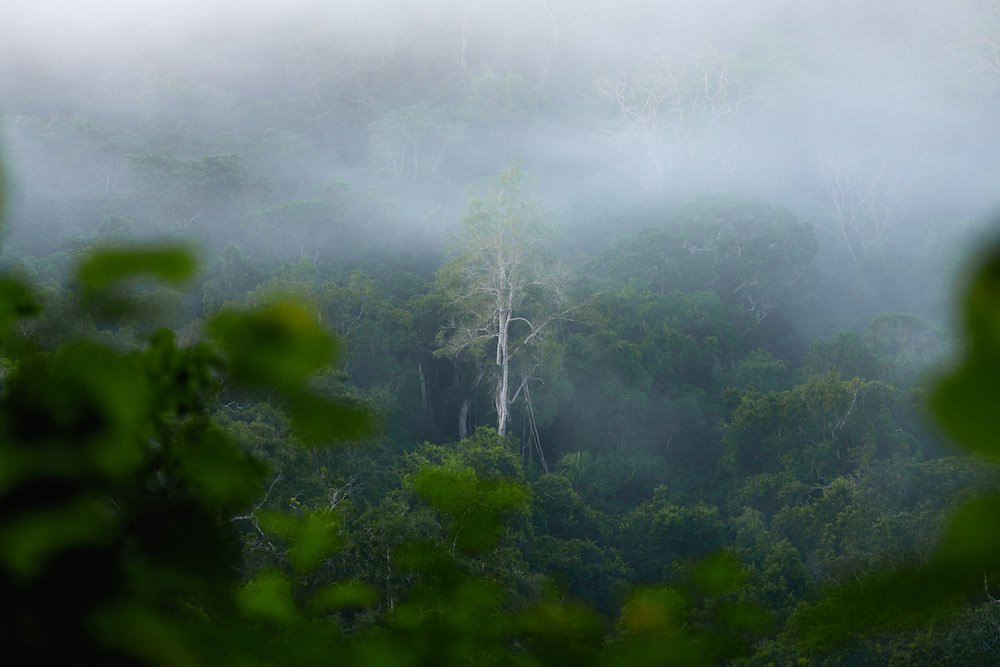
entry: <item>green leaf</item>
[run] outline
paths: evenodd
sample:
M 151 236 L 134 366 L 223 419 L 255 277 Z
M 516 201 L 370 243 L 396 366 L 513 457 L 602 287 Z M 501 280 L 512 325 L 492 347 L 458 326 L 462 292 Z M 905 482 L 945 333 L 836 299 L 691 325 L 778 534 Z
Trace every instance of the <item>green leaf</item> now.
M 318 590 L 313 596 L 312 605 L 315 609 L 320 610 L 366 607 L 374 605 L 377 601 L 377 594 L 373 588 L 365 584 L 357 582 L 340 582 L 328 585 Z
M 1000 524 L 1000 495 L 992 494 L 975 498 L 962 506 L 950 520 L 945 540 L 938 558 L 942 560 L 947 568 L 957 573 L 973 572 L 974 577 L 979 573 L 1000 568 L 1000 533 L 997 529 Z
M 716 613 L 720 620 L 725 624 L 737 630 L 744 630 L 758 634 L 766 633 L 770 629 L 772 621 L 772 614 L 765 609 L 753 603 L 746 601 L 735 601 L 721 606 Z
M 287 555 L 289 561 L 296 570 L 303 572 L 314 570 L 320 566 L 322 562 L 341 546 L 342 542 L 340 534 L 339 517 L 335 512 L 328 510 L 320 510 L 307 515 L 300 520 L 296 528 L 293 539 L 293 546 L 288 550 Z
M 471 468 L 449 470 L 439 466 L 430 466 L 421 470 L 413 480 L 415 490 L 451 520 L 450 529 L 458 545 L 466 551 L 475 552 L 482 551 L 492 546 L 501 535 L 504 526 L 503 517 L 524 506 L 528 497 L 526 489 L 517 483 L 504 480 L 479 480 Z
M 11 436 L 21 445 L 36 447 L 39 454 L 45 453 L 51 457 L 45 461 L 49 473 L 78 475 L 84 470 L 97 470 L 103 475 L 120 478 L 126 477 L 142 464 L 146 453 L 144 442 L 151 433 L 151 412 L 152 389 L 145 374 L 130 360 L 104 347 L 88 343 L 80 343 L 64 347 L 51 358 L 37 357 L 22 363 L 8 379 L 8 394 L 5 401 L 8 412 L 7 427 Z
M 259 493 L 261 480 L 266 472 L 266 465 L 241 454 L 231 440 L 218 428 L 201 423 L 195 423 L 188 426 L 178 441 L 172 453 L 183 477 L 206 507 L 234 509 L 247 504 Z
M 59 507 L 25 512 L 5 522 L 0 530 L 0 559 L 9 571 L 21 578 L 31 578 L 42 572 L 52 556 L 66 549 L 99 543 L 106 537 L 112 525 L 109 502 L 93 497 L 85 497 Z
M 259 513 L 260 524 L 266 532 L 279 536 L 290 545 L 286 553 L 288 560 L 295 569 L 302 572 L 314 570 L 328 557 L 342 546 L 339 517 L 336 512 L 329 510 L 318 510 L 299 517 L 280 512 L 270 511 Z
M 665 588 L 646 588 L 635 590 L 623 608 L 621 622 L 624 630 L 630 634 L 644 635 L 670 633 L 679 630 L 683 625 L 690 610 L 688 598 L 679 589 Z
M 276 387 L 295 390 L 313 373 L 331 363 L 335 357 L 336 348 L 333 340 L 321 327 L 316 315 L 304 304 L 292 302 L 278 302 L 253 311 L 245 312 L 232 310 L 222 312 L 209 321 L 207 328 L 209 335 L 218 342 L 228 357 L 230 370 L 234 378 L 243 383 L 264 388 Z
M 963 448 L 995 458 L 1000 455 L 1000 412 L 997 405 L 1000 394 L 1000 249 L 996 248 L 982 261 L 968 290 L 965 301 L 965 322 L 968 338 L 965 358 L 953 372 L 941 380 L 932 395 L 931 407 L 942 426 Z
M 4 331 L 17 319 L 34 315 L 40 313 L 40 307 L 33 293 L 24 283 L 12 278 L 2 278 L 0 282 L 0 332 Z
M 85 294 L 91 295 L 106 289 L 120 281 L 136 277 L 149 276 L 174 284 L 183 283 L 194 274 L 196 267 L 195 261 L 189 249 L 184 245 L 148 244 L 122 249 L 118 248 L 98 250 L 92 253 L 82 261 L 77 270 L 77 279 Z
M 720 595 L 737 591 L 742 579 L 743 571 L 738 561 L 730 554 L 722 552 L 708 557 L 697 563 L 694 569 L 694 576 L 695 582 L 701 592 L 707 595 Z
M 288 624 L 296 618 L 296 608 L 291 592 L 291 586 L 287 577 L 277 570 L 267 569 L 259 573 L 257 577 L 238 593 L 237 600 L 239 606 L 243 613 L 249 617 L 281 624 Z
M 371 418 L 366 412 L 360 409 L 338 403 L 310 393 L 296 392 L 289 397 L 284 407 L 296 435 L 306 444 L 327 444 L 335 440 L 360 438 L 371 430 Z
M 998 399 L 1000 392 L 1000 369 L 982 359 L 970 358 L 962 366 L 939 382 L 931 397 L 931 407 L 940 424 L 957 443 L 968 451 L 995 458 L 1000 457 L 1000 403 Z

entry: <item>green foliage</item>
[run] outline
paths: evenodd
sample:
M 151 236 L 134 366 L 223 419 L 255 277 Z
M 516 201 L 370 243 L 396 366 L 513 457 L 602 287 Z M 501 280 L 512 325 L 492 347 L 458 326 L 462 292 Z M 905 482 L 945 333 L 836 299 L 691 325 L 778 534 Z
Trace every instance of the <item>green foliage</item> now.
M 455 118 L 455 111 L 446 105 L 427 102 L 422 102 L 390 111 L 374 122 L 369 127 L 375 152 L 381 160 L 396 173 L 420 180 L 432 177 L 437 173 L 444 160 L 461 146 L 466 139 L 467 127 L 465 123 Z
M 604 543 L 607 538 L 607 520 L 597 512 L 589 507 L 573 489 L 568 480 L 563 477 L 555 475 L 541 475 L 531 486 L 534 500 L 532 523 L 538 531 L 556 538 L 565 539 L 579 538 Z
M 788 374 L 786 361 L 774 357 L 769 351 L 757 349 L 751 352 L 737 367 L 734 373 L 734 386 L 741 392 L 752 387 L 760 393 L 767 393 L 773 391 L 780 391 L 786 387 Z
M 632 287 L 595 293 L 577 316 L 581 331 L 570 334 L 564 355 L 567 378 L 573 389 L 567 410 L 574 418 L 563 426 L 566 446 L 597 452 L 614 449 L 673 456 L 686 461 L 705 462 L 714 452 L 705 450 L 703 443 L 715 439 L 714 427 L 721 416 L 722 408 L 703 393 L 717 388 L 721 366 L 731 360 L 738 339 L 733 322 L 727 317 L 732 311 L 713 294 L 672 292 L 665 295 Z
M 449 520 L 449 528 L 457 546 L 468 551 L 475 552 L 485 550 L 494 544 L 504 528 L 503 520 L 506 515 L 523 508 L 527 500 L 525 489 L 516 483 L 502 480 L 479 480 L 472 469 L 449 469 L 442 467 L 428 467 L 421 470 L 412 480 L 413 488 Z
M 132 247 L 125 249 L 111 249 L 94 252 L 83 261 L 77 271 L 78 281 L 85 294 L 91 295 L 104 290 L 113 284 L 138 275 L 150 275 L 159 280 L 179 284 L 191 277 L 195 270 L 195 266 L 189 251 L 182 247 L 165 247 L 161 245 L 154 245 L 146 248 Z
M 40 312 L 40 307 L 30 288 L 23 283 L 13 278 L 5 278 L 0 281 L 0 332 L 6 332 L 16 320 L 35 315 Z
M 225 661 L 241 662 L 243 649 L 263 642 L 236 623 L 238 618 L 266 624 L 294 625 L 300 616 L 286 575 L 268 569 L 240 592 L 233 577 L 234 534 L 228 517 L 246 506 L 260 493 L 265 467 L 245 455 L 207 416 L 220 371 L 248 384 L 270 384 L 288 392 L 326 362 L 334 349 L 301 308 L 291 305 L 255 314 L 223 313 L 210 327 L 227 359 L 220 358 L 208 343 L 178 349 L 171 331 L 156 332 L 144 346 L 123 353 L 93 342 L 75 342 L 46 353 L 5 339 L 4 352 L 18 355 L 0 396 L 0 508 L 0 587 L 6 600 L 20 608 L 17 622 L 5 626 L 3 634 L 8 650 L 47 659 L 69 654 L 157 663 L 218 661 L 215 645 L 233 650 Z M 95 290 L 114 289 L 138 272 L 168 279 L 185 278 L 192 261 L 177 250 L 140 247 L 96 255 L 83 264 L 82 275 Z M 274 520 L 289 546 L 288 561 L 301 572 L 313 569 L 339 545 L 338 526 L 329 513 L 315 512 L 298 519 Z M 13 315 L 31 312 L 22 299 L 29 289 L 9 280 Z M 299 407 L 305 420 L 330 419 L 309 402 Z M 210 622 L 215 643 L 205 642 Z M 68 604 L 53 604 L 56 591 Z M 243 373 L 229 363 L 247 364 Z M 360 420 L 347 425 L 357 433 Z M 298 397 L 313 398 L 300 387 Z
M 742 475 L 787 470 L 796 479 L 808 483 L 829 480 L 857 469 L 874 459 L 890 456 L 898 450 L 898 434 L 892 419 L 892 388 L 881 383 L 860 380 L 842 381 L 834 371 L 824 376 L 815 376 L 792 390 L 761 395 L 752 390 L 743 396 L 732 414 L 723 439 L 725 454 L 722 462 L 731 472 Z
M 291 302 L 278 302 L 255 311 L 245 312 L 230 310 L 219 313 L 207 325 L 208 332 L 220 345 L 233 370 L 231 379 L 245 386 L 259 388 L 274 388 L 283 396 L 287 413 L 299 437 L 306 443 L 327 443 L 336 439 L 356 437 L 370 428 L 369 418 L 364 412 L 302 388 L 311 375 L 334 360 L 336 351 L 333 342 L 320 326 L 311 310 L 304 305 Z
M 915 563 L 887 571 L 870 574 L 842 587 L 831 590 L 813 605 L 803 608 L 793 624 L 799 646 L 806 652 L 823 652 L 861 632 L 909 629 L 918 624 L 933 623 L 956 612 L 970 596 L 989 594 L 992 583 L 999 576 L 1000 548 L 994 528 L 1000 520 L 1000 501 L 994 492 L 967 501 L 952 517 L 942 543 L 925 564 Z M 968 450 L 993 457 L 996 450 L 995 430 L 990 427 L 995 411 L 988 399 L 995 396 L 1000 342 L 997 312 L 996 286 L 1000 275 L 998 256 L 994 251 L 981 265 L 966 296 L 966 325 L 969 337 L 964 360 L 940 382 L 933 398 L 933 407 L 942 425 Z
M 687 207 L 664 227 L 647 229 L 618 243 L 598 260 L 598 271 L 619 284 L 634 281 L 662 294 L 677 290 L 689 291 L 712 290 L 725 302 L 745 308 L 759 322 L 792 298 L 794 285 L 810 273 L 816 242 L 812 230 L 781 207 L 764 202 L 725 196 L 698 199 Z
M 276 270 L 260 267 L 233 242 L 219 252 L 201 292 L 206 317 L 177 332 L 153 327 L 148 305 L 164 283 L 183 284 L 195 268 L 184 246 L 129 244 L 121 237 L 81 252 L 75 293 L 25 276 L 59 276 L 58 258 L 10 273 L 0 287 L 0 593 L 17 614 L 0 633 L 7 647 L 42 658 L 161 664 L 352 664 L 714 664 L 737 661 L 941 659 L 921 623 L 961 656 L 973 656 L 995 617 L 967 603 L 995 595 L 1000 547 L 991 530 L 1000 519 L 994 476 L 972 458 L 919 459 L 921 437 L 901 407 L 918 399 L 919 364 L 940 349 L 932 327 L 909 315 L 877 315 L 862 338 L 848 331 L 783 360 L 760 321 L 803 296 L 795 281 L 809 273 L 812 232 L 775 206 L 727 198 L 699 201 L 663 229 L 647 231 L 603 255 L 602 287 L 571 311 L 563 310 L 561 284 L 515 170 L 505 174 L 472 203 L 452 259 L 439 269 L 435 294 L 418 275 L 317 262 L 322 227 L 338 238 L 356 213 L 339 187 L 263 207 L 252 200 L 255 183 L 234 156 L 187 161 L 160 154 L 133 160 L 134 183 L 163 213 L 188 214 L 186 197 L 207 186 L 204 214 L 238 225 L 247 209 L 261 226 L 286 226 L 288 245 L 274 255 L 298 260 Z M 932 399 L 942 423 L 977 454 L 994 456 L 987 406 L 1000 365 L 994 260 L 974 284 L 969 300 L 971 343 Z M 487 411 L 478 380 L 492 367 L 505 325 L 517 388 L 544 387 L 531 407 L 530 442 L 483 427 L 459 442 L 414 444 L 434 418 L 466 400 L 482 415 Z M 498 311 L 484 294 L 495 277 L 520 279 L 521 292 Z M 562 457 L 546 475 L 522 455 L 539 440 Z M 376 408 L 395 425 L 368 451 L 353 445 L 371 430 Z M 494 78 L 492 92 L 530 97 L 515 79 Z M 948 623 L 955 609 L 973 624 L 964 636 Z M 333 452 L 317 446 L 346 438 L 353 444 Z M 109 217 L 100 238 L 127 226 Z M 446 108 L 408 109 L 409 120 Z M 412 175 L 429 178 L 422 156 Z M 488 321 L 477 338 L 460 335 Z
M 684 560 L 701 558 L 718 549 L 724 544 L 724 526 L 719 517 L 717 508 L 701 502 L 688 506 L 669 502 L 665 486 L 656 490 L 653 498 L 634 509 L 623 517 L 621 528 L 621 543 L 623 552 L 627 554 L 630 565 L 635 569 L 637 581 L 653 582 L 669 578 Z
M 806 377 L 827 373 L 832 369 L 836 369 L 842 377 L 860 377 L 872 379 L 872 373 L 875 363 L 871 350 L 865 345 L 863 339 L 854 331 L 846 330 L 840 332 L 828 341 L 819 338 L 811 344 L 804 363 L 803 373 Z

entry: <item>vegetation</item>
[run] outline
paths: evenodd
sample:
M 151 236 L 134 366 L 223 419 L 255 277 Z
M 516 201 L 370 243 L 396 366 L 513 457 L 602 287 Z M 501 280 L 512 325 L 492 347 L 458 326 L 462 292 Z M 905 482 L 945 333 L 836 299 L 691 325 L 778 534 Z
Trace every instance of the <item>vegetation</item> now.
M 569 3 L 510 3 L 535 37 L 515 46 L 481 27 L 513 20 L 474 3 L 445 3 L 404 30 L 386 15 L 352 33 L 336 21 L 245 23 L 195 52 L 209 64 L 241 62 L 215 79 L 179 49 L 165 74 L 125 62 L 109 75 L 117 107 L 87 86 L 34 90 L 27 75 L 2 77 L 7 162 L 0 208 L 8 227 L 0 286 L 0 593 L 11 611 L 0 632 L 7 654 L 26 661 L 125 664 L 628 665 L 991 664 L 1000 650 L 1000 500 L 996 470 L 1000 365 L 1000 249 L 969 257 L 979 203 L 927 190 L 931 157 L 860 150 L 877 135 L 841 135 L 848 148 L 810 143 L 810 167 L 766 177 L 740 161 L 747 137 L 790 122 L 789 89 L 834 103 L 825 86 L 847 76 L 828 62 L 821 39 L 797 60 L 782 31 L 763 23 L 757 39 L 641 54 L 643 13 L 597 2 L 591 16 Z M 990 42 L 965 34 L 949 62 L 928 46 L 910 45 L 914 61 L 939 63 L 955 105 L 1000 110 L 987 70 L 963 79 L 971 61 L 989 64 Z M 635 42 L 603 61 L 566 46 L 594 38 L 597 26 L 634 19 Z M 960 334 L 952 334 L 941 304 L 958 265 L 967 265 Z M 982 166 L 984 184 L 1000 170 L 994 158 L 955 154 L 939 163 Z M 998 26 L 991 3 L 977 3 L 970 25 Z M 595 120 L 600 130 L 570 138 L 561 129 Z M 725 29 L 682 25 L 704 37 Z M 886 15 L 910 16 L 895 1 Z

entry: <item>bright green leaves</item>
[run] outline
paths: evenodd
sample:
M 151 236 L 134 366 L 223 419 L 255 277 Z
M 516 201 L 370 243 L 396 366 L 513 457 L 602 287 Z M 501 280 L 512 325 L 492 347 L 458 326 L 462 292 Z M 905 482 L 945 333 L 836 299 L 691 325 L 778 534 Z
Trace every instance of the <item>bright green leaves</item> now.
M 450 530 L 457 546 L 469 552 L 482 551 L 492 546 L 502 533 L 504 528 L 503 518 L 525 506 L 528 496 L 525 488 L 514 482 L 502 480 L 480 480 L 471 468 L 449 469 L 433 466 L 422 470 L 413 478 L 413 485 L 416 491 L 451 521 Z
M 361 437 L 370 427 L 370 418 L 361 410 L 330 399 L 308 388 L 308 382 L 312 376 L 329 365 L 335 358 L 336 348 L 332 339 L 321 327 L 316 315 L 305 305 L 292 302 L 278 302 L 254 311 L 223 311 L 208 323 L 208 333 L 220 346 L 229 363 L 232 379 L 244 386 L 268 390 L 274 388 L 284 400 L 287 414 L 300 439 L 309 444 L 328 443 L 335 439 Z

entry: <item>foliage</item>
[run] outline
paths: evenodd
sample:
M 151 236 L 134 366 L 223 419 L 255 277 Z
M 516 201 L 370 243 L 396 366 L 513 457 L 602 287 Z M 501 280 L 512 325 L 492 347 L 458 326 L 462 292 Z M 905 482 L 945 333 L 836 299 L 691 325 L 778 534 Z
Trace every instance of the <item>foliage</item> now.
M 778 206 L 730 197 L 704 199 L 577 267 L 574 304 L 569 307 L 555 251 L 517 169 L 502 173 L 473 199 L 449 258 L 442 266 L 346 261 L 339 242 L 359 232 L 377 238 L 369 205 L 342 183 L 276 201 L 234 154 L 190 160 L 150 152 L 132 160 L 130 202 L 106 214 L 94 235 L 12 268 L 0 282 L 0 590 L 16 614 L 1 633 L 11 653 L 39 658 L 166 664 L 367 662 L 387 664 L 689 664 L 946 660 L 949 651 L 973 662 L 993 645 L 997 507 L 992 406 L 998 370 L 997 260 L 988 258 L 969 292 L 965 357 L 930 391 L 922 369 L 946 347 L 935 327 L 914 315 L 887 312 L 873 317 L 862 334 L 847 330 L 809 345 L 783 317 L 811 297 L 812 232 Z M 171 235 L 198 233 L 184 217 L 196 194 L 205 215 L 225 221 L 203 281 L 193 299 L 178 290 L 191 285 L 196 262 L 187 244 L 136 242 L 159 215 Z M 473 85 L 467 109 L 498 98 L 493 129 L 542 112 L 525 79 L 486 71 Z M 412 136 L 403 120 L 450 117 L 466 142 L 456 105 L 404 106 L 405 113 L 368 126 L 376 135 L 437 156 L 436 134 Z M 939 422 L 976 457 L 947 456 L 918 418 L 928 390 Z M 284 232 L 274 247 L 235 244 L 227 235 L 249 224 Z M 171 298 L 178 307 L 168 329 L 158 328 L 160 304 Z M 413 179 L 437 182 L 421 156 Z M 456 412 L 464 437 L 452 442 Z

